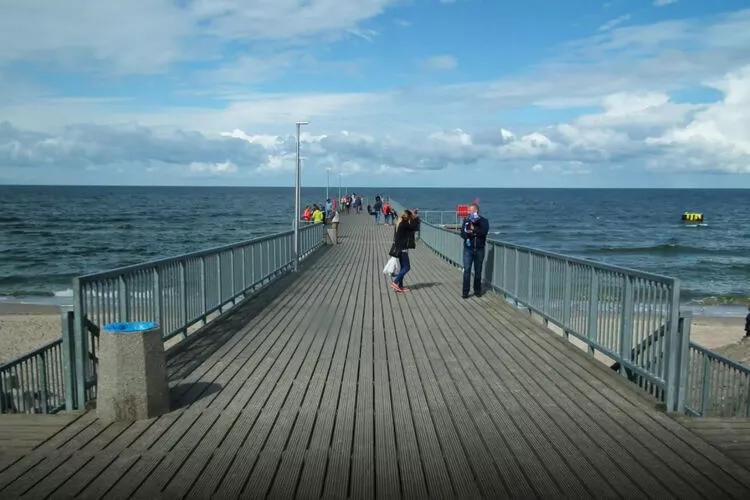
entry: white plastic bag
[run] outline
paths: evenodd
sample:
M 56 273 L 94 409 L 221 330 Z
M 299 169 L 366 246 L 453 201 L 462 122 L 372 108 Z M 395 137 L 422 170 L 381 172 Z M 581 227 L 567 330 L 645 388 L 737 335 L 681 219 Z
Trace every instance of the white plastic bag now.
M 383 269 L 383 274 L 388 275 L 390 275 L 395 272 L 396 268 L 398 264 L 398 259 L 395 257 L 390 257 L 385 266 Z

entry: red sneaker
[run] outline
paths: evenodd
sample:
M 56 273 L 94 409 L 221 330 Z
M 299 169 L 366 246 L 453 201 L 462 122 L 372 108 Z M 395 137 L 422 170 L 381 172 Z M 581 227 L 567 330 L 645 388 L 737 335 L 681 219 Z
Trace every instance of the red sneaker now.
M 398 286 L 396 283 L 392 282 L 391 281 L 390 285 L 393 289 L 399 292 L 405 291 L 404 290 L 404 289 Z

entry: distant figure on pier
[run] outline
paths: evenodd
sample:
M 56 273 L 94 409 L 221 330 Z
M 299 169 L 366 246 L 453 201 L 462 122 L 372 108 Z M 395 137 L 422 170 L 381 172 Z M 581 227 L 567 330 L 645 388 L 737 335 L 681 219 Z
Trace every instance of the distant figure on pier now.
M 745 338 L 750 338 L 750 306 L 748 306 L 748 315 L 746 316 L 745 329 Z
M 330 198 L 327 198 L 325 206 L 326 213 L 328 217 L 333 217 L 334 206 Z
M 375 201 L 375 202 L 372 208 L 375 221 L 376 225 L 380 223 L 380 215 L 383 208 L 382 200 L 381 200 L 380 196 L 376 196 Z
M 384 206 L 383 204 L 382 210 L 384 217 L 384 224 L 389 225 L 393 224 L 392 223 L 392 209 L 390 203 L 386 200 Z
M 393 243 L 389 254 L 393 257 L 398 257 L 400 269 L 396 275 L 390 286 L 399 292 L 405 292 L 410 290 L 402 285 L 405 276 L 410 270 L 410 262 L 408 250 L 415 248 L 415 234 L 419 229 L 420 223 L 419 216 L 409 210 L 404 210 L 395 227 Z
M 464 219 L 461 229 L 461 236 L 464 240 L 463 259 L 464 272 L 463 270 L 462 298 L 466 299 L 469 295 L 471 277 L 472 263 L 474 267 L 474 280 L 473 287 L 475 296 L 480 297 L 482 294 L 482 271 L 485 254 L 486 239 L 489 231 L 489 224 L 488 220 L 480 215 L 478 204 L 474 203 L 469 206 L 469 216 Z
M 325 219 L 325 217 L 323 211 L 317 205 L 313 205 L 314 209 L 312 214 L 312 218 L 313 222 L 318 223 L 323 223 Z
M 306 205 L 303 215 L 303 220 L 307 221 L 311 221 L 312 219 L 312 211 L 309 205 L 307 207 Z

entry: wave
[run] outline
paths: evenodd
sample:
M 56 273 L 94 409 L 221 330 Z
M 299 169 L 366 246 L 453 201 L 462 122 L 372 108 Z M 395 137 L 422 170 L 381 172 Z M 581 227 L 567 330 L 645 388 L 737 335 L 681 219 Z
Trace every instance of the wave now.
M 612 246 L 606 246 L 588 247 L 579 252 L 585 254 L 641 254 L 664 255 L 691 254 L 737 255 L 745 256 L 748 250 L 735 250 L 723 248 L 719 249 L 708 248 L 677 244 L 678 243 L 668 243 L 648 246 L 618 247 Z
M 689 290 L 681 290 L 681 296 L 682 302 L 688 305 L 711 306 L 746 306 L 750 305 L 750 296 L 746 294 L 709 295 L 708 294 Z
M 73 289 L 65 289 L 63 290 L 54 291 L 36 290 L 26 290 L 0 291 L 0 297 L 10 297 L 14 298 L 33 297 L 55 297 L 64 298 L 73 296 Z

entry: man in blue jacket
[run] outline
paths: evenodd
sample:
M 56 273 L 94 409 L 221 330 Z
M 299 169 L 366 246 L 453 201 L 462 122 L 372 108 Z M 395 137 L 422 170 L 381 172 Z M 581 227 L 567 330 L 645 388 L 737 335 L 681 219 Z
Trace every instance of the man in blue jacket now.
M 463 220 L 461 231 L 461 236 L 464 242 L 463 259 L 463 277 L 462 298 L 468 299 L 469 293 L 472 265 L 474 266 L 474 282 L 473 287 L 475 296 L 480 297 L 482 294 L 482 271 L 485 252 L 486 239 L 489 231 L 489 224 L 488 220 L 479 214 L 479 208 L 477 204 L 471 204 L 469 208 L 470 215 Z

